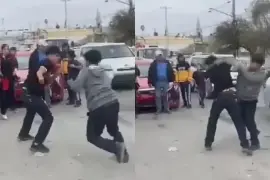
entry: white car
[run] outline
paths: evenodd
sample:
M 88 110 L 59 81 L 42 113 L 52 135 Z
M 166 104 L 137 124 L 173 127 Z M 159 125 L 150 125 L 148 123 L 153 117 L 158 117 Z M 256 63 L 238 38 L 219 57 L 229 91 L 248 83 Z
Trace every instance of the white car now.
M 102 56 L 102 60 L 99 64 L 106 68 L 107 72 L 112 71 L 109 73 L 111 77 L 113 72 L 112 86 L 134 86 L 135 74 L 135 56 L 134 54 L 128 46 L 124 43 L 89 43 L 80 47 L 80 59 L 83 59 L 83 54 L 90 50 L 96 50 L 100 51 Z

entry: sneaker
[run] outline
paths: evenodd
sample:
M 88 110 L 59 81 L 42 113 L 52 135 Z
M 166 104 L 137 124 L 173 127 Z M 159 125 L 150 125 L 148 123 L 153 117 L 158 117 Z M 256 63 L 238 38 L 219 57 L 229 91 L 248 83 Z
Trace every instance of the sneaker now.
M 172 111 L 168 110 L 163 111 L 168 114 L 171 114 L 171 112 Z
M 123 163 L 124 162 L 125 152 L 126 151 L 125 144 L 123 143 L 116 142 L 116 152 L 115 156 L 116 154 L 116 158 L 118 162 L 119 163 Z
M 1 114 L 3 120 L 7 120 L 8 118 L 6 114 Z
M 67 102 L 66 105 L 74 105 L 74 103 L 72 102 Z
M 50 149 L 49 151 L 49 148 L 48 148 L 44 145 L 43 144 L 33 143 L 30 148 L 31 151 L 33 152 L 48 153 L 49 153 Z
M 248 148 L 242 148 L 242 153 L 246 154 L 248 156 L 252 156 L 253 154 L 252 150 Z
M 188 106 L 187 104 L 187 108 L 190 109 L 193 107 L 189 104 Z
M 200 108 L 205 108 L 205 106 L 203 102 L 200 106 L 202 107 Z
M 74 106 L 76 108 L 81 106 L 81 105 L 76 103 Z
M 256 144 L 258 145 L 251 145 L 250 148 L 252 151 L 255 151 L 260 149 L 260 144 Z
M 205 145 L 205 150 L 208 151 L 212 151 L 212 146 L 210 145 Z
M 24 141 L 33 140 L 34 138 L 34 137 L 28 134 L 29 135 L 24 136 L 20 136 L 19 134 L 18 139 L 20 141 Z
M 125 149 L 123 161 L 123 163 L 128 163 L 129 161 L 129 152 L 128 154 L 127 149 Z

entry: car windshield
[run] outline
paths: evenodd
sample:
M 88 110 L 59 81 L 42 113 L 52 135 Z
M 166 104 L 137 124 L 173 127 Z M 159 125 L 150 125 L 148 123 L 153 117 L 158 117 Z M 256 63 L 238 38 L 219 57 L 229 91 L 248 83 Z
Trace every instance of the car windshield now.
M 140 77 L 148 77 L 148 71 L 150 64 L 139 64 L 141 65 L 137 65 L 137 66 L 140 71 Z
M 18 56 L 17 58 L 19 70 L 27 70 L 28 68 L 28 66 L 29 56 Z
M 154 48 L 150 49 L 143 49 L 139 51 L 143 51 L 143 58 L 150 59 L 155 59 L 156 56 L 155 53 L 157 50 L 161 50 L 162 51 L 164 56 L 167 57 L 168 55 L 168 51 L 166 49 L 158 48 Z
M 81 55 L 81 56 L 87 52 L 87 51 L 92 50 L 96 50 L 100 51 L 101 54 L 103 59 L 113 58 L 130 57 L 134 57 L 134 55 L 130 48 L 128 46 L 124 45 L 108 45 L 104 46 L 96 46 L 86 47 L 82 48 Z

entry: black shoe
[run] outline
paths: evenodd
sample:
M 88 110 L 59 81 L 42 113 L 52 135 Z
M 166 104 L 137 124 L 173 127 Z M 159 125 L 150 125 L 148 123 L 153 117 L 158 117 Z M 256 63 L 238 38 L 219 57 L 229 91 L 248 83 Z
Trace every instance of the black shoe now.
M 123 163 L 124 161 L 125 153 L 125 149 L 126 151 L 125 145 L 124 143 L 116 142 L 116 153 L 115 153 L 117 161 L 119 162 L 117 163 Z
M 252 151 L 255 151 L 260 149 L 260 144 L 256 144 L 258 145 L 251 145 L 250 148 Z
M 168 110 L 163 111 L 168 114 L 171 114 L 171 112 L 168 108 Z
M 123 163 L 128 163 L 129 161 L 129 152 L 128 154 L 127 149 L 125 149 L 123 161 Z
M 67 105 L 74 105 L 74 102 L 69 102 L 67 103 L 65 104 Z
M 48 149 L 45 145 L 41 144 L 33 143 L 30 148 L 31 151 L 33 152 L 48 153 L 49 153 L 50 149 L 49 151 L 49 147 Z
M 208 151 L 212 151 L 212 146 L 210 145 L 205 145 L 205 150 Z
M 76 103 L 74 106 L 76 108 L 81 106 L 81 105 Z
M 242 153 L 246 154 L 248 156 L 252 156 L 253 154 L 252 150 L 248 148 L 242 148 Z
M 187 108 L 190 109 L 193 107 L 189 104 L 188 106 L 187 104 Z
M 34 137 L 28 134 L 27 136 L 20 136 L 20 135 L 17 137 L 19 141 L 24 141 L 33 140 L 34 138 Z

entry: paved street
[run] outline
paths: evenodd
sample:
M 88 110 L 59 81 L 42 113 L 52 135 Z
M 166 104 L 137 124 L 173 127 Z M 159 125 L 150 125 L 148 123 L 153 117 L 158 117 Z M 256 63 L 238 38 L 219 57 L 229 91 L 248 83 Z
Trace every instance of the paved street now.
M 96 148 L 87 142 L 86 137 L 86 124 L 87 120 L 85 107 L 78 108 L 68 107 L 65 105 L 57 105 L 53 106 L 52 110 L 55 117 L 55 120 L 50 133 L 45 143 L 50 147 L 51 151 L 48 155 L 40 157 L 29 152 L 29 147 L 32 142 L 17 142 L 16 138 L 22 122 L 22 118 L 25 110 L 20 108 L 17 114 L 9 113 L 9 121 L 0 121 L 0 136 L 1 152 L 0 157 L 1 161 L 0 166 L 0 179 L 3 180 L 85 180 L 93 179 L 100 180 L 122 180 L 133 179 L 129 177 L 134 177 L 134 143 L 135 139 L 134 132 L 134 113 L 132 114 L 134 103 L 134 95 L 133 91 L 124 91 L 118 92 L 121 104 L 120 123 L 120 128 L 124 135 L 129 150 L 131 155 L 131 160 L 129 164 L 118 165 L 115 161 L 115 157 Z M 33 135 L 36 131 L 41 121 L 40 117 L 36 117 L 32 131 Z
M 262 150 L 255 152 L 253 157 L 244 156 L 240 151 L 239 142 L 234 128 L 228 115 L 224 112 L 219 122 L 215 141 L 212 152 L 206 152 L 203 147 L 207 121 L 209 113 L 210 101 L 207 102 L 207 108 L 203 109 L 199 108 L 197 104 L 196 95 L 193 95 L 193 106 L 192 110 L 181 109 L 175 112 L 170 115 L 164 114 L 157 120 L 153 120 L 153 114 L 141 114 L 136 121 L 136 167 L 137 179 L 142 180 L 150 179 L 157 180 L 166 180 L 164 179 L 176 180 L 182 179 L 191 180 L 270 180 L 270 174 L 269 170 L 270 166 L 270 120 L 270 113 L 269 109 L 259 108 L 257 115 L 257 119 L 259 127 L 261 131 L 260 137 L 262 146 Z

